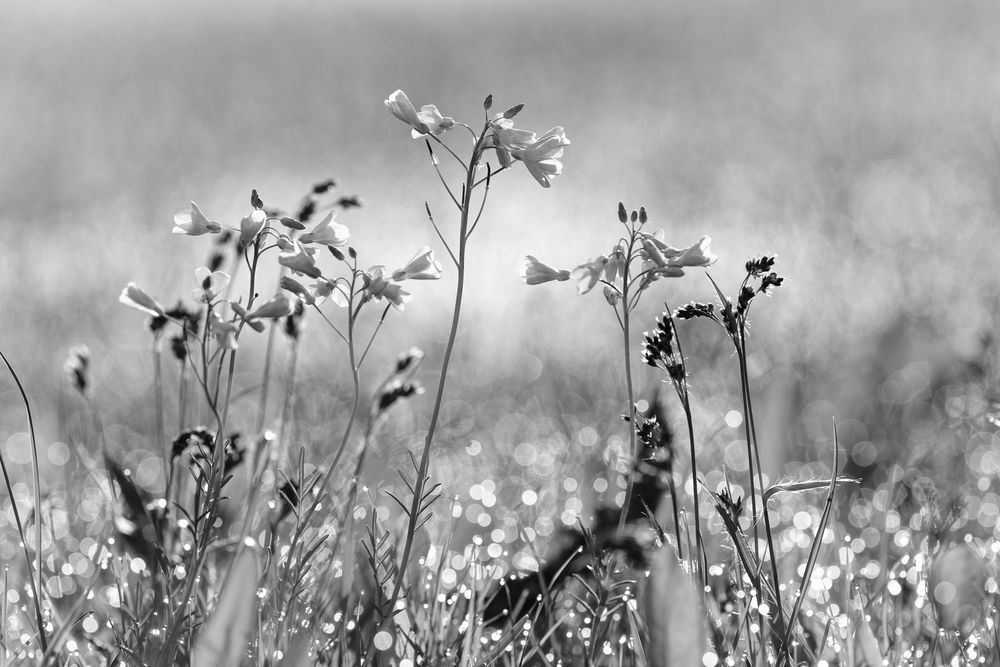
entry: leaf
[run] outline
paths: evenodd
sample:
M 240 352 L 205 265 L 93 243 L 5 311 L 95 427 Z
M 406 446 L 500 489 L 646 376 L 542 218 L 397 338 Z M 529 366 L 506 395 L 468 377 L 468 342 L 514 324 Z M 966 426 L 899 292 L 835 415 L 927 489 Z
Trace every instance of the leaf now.
M 238 556 L 231 569 L 214 611 L 202 628 L 193 650 L 191 667 L 235 667 L 241 663 L 252 634 L 257 611 L 256 588 L 259 577 L 259 566 L 257 553 L 248 549 Z
M 855 657 L 858 667 L 881 667 L 883 663 L 883 657 L 879 648 L 877 640 L 866 617 L 859 597 L 857 592 L 852 602 L 855 630 L 854 640 L 855 648 Z
M 671 548 L 663 547 L 651 554 L 650 571 L 645 587 L 643 600 L 648 636 L 646 651 L 647 664 L 651 667 L 665 667 L 685 665 L 700 665 L 707 648 L 704 607 L 702 597 L 688 575 L 681 568 L 675 554 Z

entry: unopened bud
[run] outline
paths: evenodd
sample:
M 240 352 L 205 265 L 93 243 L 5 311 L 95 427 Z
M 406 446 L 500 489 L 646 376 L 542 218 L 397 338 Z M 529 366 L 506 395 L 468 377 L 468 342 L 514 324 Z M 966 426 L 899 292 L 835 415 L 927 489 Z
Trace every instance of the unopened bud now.
M 621 223 L 625 223 L 627 220 L 627 213 L 624 204 L 621 202 L 619 202 L 618 209 L 618 218 Z
M 523 108 L 525 104 L 517 104 L 504 112 L 503 117 L 508 120 L 514 118 Z
M 492 108 L 493 102 L 493 97 L 490 93 L 485 99 L 483 104 L 484 110 L 488 111 Z

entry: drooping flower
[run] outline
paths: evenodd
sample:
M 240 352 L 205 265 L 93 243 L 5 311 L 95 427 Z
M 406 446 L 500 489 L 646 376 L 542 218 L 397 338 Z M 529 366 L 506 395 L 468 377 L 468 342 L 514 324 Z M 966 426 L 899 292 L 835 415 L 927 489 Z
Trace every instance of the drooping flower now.
M 241 233 L 239 247 L 244 248 L 250 245 L 262 229 L 267 219 L 266 213 L 262 209 L 254 208 L 241 222 Z
M 349 303 L 348 294 L 350 286 L 347 280 L 343 278 L 339 278 L 332 280 L 321 278 L 312 285 L 312 290 L 311 297 L 316 305 L 320 305 L 329 297 L 337 307 L 347 307 Z
M 511 155 L 524 163 L 531 175 L 544 187 L 550 187 L 550 178 L 561 173 L 562 165 L 558 158 L 562 157 L 564 147 L 571 144 L 561 126 L 555 126 L 535 141 L 523 147 L 516 147 L 511 149 Z
M 384 298 L 400 311 L 404 310 L 404 304 L 410 301 L 412 295 L 400 285 L 390 280 L 386 280 L 384 276 L 385 268 L 381 264 L 370 268 L 365 274 L 367 284 L 365 288 L 365 297 L 375 301 L 380 301 Z
M 316 243 L 326 245 L 332 247 L 341 248 L 346 246 L 350 237 L 349 229 L 344 225 L 335 222 L 335 212 L 331 211 L 311 232 L 304 234 L 300 237 L 300 242 L 306 244 Z
M 567 281 L 570 277 L 570 272 L 567 270 L 562 270 L 556 269 L 540 261 L 535 257 L 531 255 L 526 255 L 520 270 L 520 275 L 523 281 L 529 285 L 535 285 L 553 281 Z
M 119 297 L 119 301 L 125 305 L 155 317 L 164 317 L 166 313 L 165 309 L 158 302 L 139 287 L 134 282 L 130 282 L 123 290 Z
M 401 281 L 409 279 L 416 280 L 436 280 L 441 278 L 442 272 L 442 265 L 434 259 L 434 254 L 432 249 L 425 246 L 402 268 L 395 271 L 392 275 L 392 280 L 397 281 Z
M 304 248 L 298 241 L 290 240 L 287 246 L 283 246 L 289 248 L 279 253 L 278 260 L 280 264 L 288 268 L 298 275 L 305 275 L 316 280 L 322 274 L 316 265 L 313 255 L 313 249 L 309 248 Z M 283 245 L 279 241 L 279 248 Z
M 175 227 L 171 230 L 175 234 L 182 234 L 194 236 L 201 235 L 207 233 L 216 233 L 220 232 L 222 228 L 220 224 L 210 220 L 204 215 L 196 204 L 192 201 L 191 203 L 192 209 L 179 211 L 174 216 Z
M 592 258 L 585 263 L 580 265 L 573 269 L 570 275 L 573 279 L 578 281 L 577 290 L 580 295 L 584 294 L 588 292 L 599 282 L 607 264 L 608 260 L 607 256 L 602 255 L 596 258 Z
M 384 103 L 394 116 L 412 127 L 411 135 L 416 138 L 427 135 L 436 135 L 454 127 L 455 123 L 453 119 L 442 115 L 434 105 L 424 105 L 419 113 L 402 90 L 395 90 Z
M 192 297 L 195 301 L 208 304 L 212 302 L 228 285 L 230 281 L 230 276 L 224 272 L 218 271 L 212 272 L 206 267 L 199 267 L 195 272 L 195 276 L 199 287 L 192 291 Z

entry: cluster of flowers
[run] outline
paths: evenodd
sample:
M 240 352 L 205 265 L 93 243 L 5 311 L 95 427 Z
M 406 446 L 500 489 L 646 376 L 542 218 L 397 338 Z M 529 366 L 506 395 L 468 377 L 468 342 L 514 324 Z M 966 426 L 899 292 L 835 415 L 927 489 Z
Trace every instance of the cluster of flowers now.
M 254 246 L 260 252 L 273 248 L 279 249 L 278 262 L 296 276 L 310 278 L 313 282 L 307 286 L 292 277 L 281 277 L 281 287 L 285 289 L 251 310 L 237 301 L 228 301 L 235 317 L 227 319 L 212 307 L 229 286 L 231 279 L 227 273 L 202 266 L 195 270 L 196 287 L 191 294 L 195 302 L 209 306 L 209 324 L 219 344 L 226 349 L 237 349 L 237 333 L 242 323 L 259 332 L 265 329 L 265 321 L 302 314 L 302 305 L 318 305 L 328 299 L 340 307 L 346 306 L 354 295 L 349 291 L 354 282 L 341 277 L 328 279 L 317 265 L 317 250 L 325 246 L 338 261 L 356 260 L 356 251 L 348 245 L 350 229 L 336 221 L 336 213 L 332 211 L 311 230 L 296 238 L 294 233 L 308 229 L 295 218 L 268 216 L 255 190 L 251 198 L 251 210 L 235 229 L 209 219 L 193 201 L 190 209 L 178 212 L 174 217 L 173 233 L 191 236 L 207 234 L 234 233 L 239 235 L 238 247 L 245 250 Z M 442 269 L 430 248 L 424 247 L 403 267 L 390 272 L 381 264 L 365 270 L 351 269 L 360 277 L 358 294 L 361 303 L 386 300 L 401 311 L 412 296 L 400 283 L 407 280 L 428 280 L 441 278 Z M 177 312 L 167 309 L 135 283 L 129 283 L 120 296 L 121 302 L 162 321 L 175 321 Z M 269 222 L 277 222 L 289 231 L 280 233 Z M 262 248 L 265 241 L 274 244 Z
M 550 187 L 550 178 L 561 174 L 563 150 L 570 142 L 561 126 L 555 126 L 540 136 L 534 132 L 515 128 L 512 119 L 524 106 L 517 105 L 496 116 L 489 122 L 489 133 L 482 147 L 494 150 L 502 169 L 507 169 L 515 160 L 523 163 L 529 172 L 542 187 Z M 435 105 L 424 105 L 419 112 L 402 90 L 397 90 L 385 100 L 385 105 L 395 117 L 411 126 L 411 135 L 416 139 L 438 136 L 457 126 L 468 126 L 440 113 Z
M 663 229 L 652 233 L 641 230 L 647 219 L 645 208 L 632 212 L 631 218 L 626 214 L 624 206 L 619 204 L 619 221 L 626 225 L 630 220 L 632 224 L 630 236 L 619 240 L 608 254 L 594 257 L 570 270 L 554 268 L 531 255 L 526 255 L 520 274 L 525 284 L 534 285 L 555 281 L 577 280 L 577 293 L 584 294 L 590 291 L 599 283 L 604 283 L 604 296 L 612 306 L 616 306 L 622 295 L 622 290 L 617 286 L 626 275 L 633 261 L 640 261 L 639 273 L 629 278 L 638 282 L 638 292 L 642 291 L 651 283 L 663 277 L 679 277 L 684 275 L 684 268 L 711 266 L 718 258 L 710 251 L 710 237 L 704 236 L 690 247 L 676 248 L 665 242 Z

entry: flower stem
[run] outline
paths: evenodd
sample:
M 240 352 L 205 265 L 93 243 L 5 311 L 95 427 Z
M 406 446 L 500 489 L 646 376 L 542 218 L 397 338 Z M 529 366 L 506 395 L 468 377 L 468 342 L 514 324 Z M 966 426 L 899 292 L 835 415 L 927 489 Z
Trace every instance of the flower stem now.
M 424 489 L 430 462 L 430 454 L 443 400 L 448 371 L 457 335 L 465 283 L 466 254 L 472 194 L 474 189 L 476 168 L 479 162 L 484 139 L 487 135 L 488 124 L 476 142 L 466 175 L 466 180 L 462 198 L 457 265 L 457 281 L 453 313 L 449 336 L 444 355 L 434 404 L 419 464 L 417 468 L 403 549 L 388 606 L 390 620 L 394 615 L 396 602 L 399 598 L 421 513 Z

